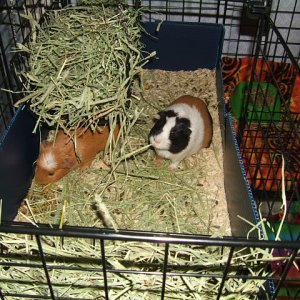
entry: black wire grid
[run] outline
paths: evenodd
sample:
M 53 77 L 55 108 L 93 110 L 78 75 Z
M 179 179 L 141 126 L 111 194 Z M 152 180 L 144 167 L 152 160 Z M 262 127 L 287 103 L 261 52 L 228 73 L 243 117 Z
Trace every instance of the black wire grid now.
M 300 74 L 300 68 L 292 53 L 278 29 L 270 18 L 267 16 L 260 21 L 263 23 L 258 32 L 255 50 L 249 91 L 245 97 L 247 105 L 244 110 L 244 115 L 240 124 L 237 138 L 240 142 L 240 148 L 242 153 L 244 166 L 250 180 L 253 193 L 258 205 L 262 205 L 264 209 L 264 217 L 270 218 L 277 211 L 282 204 L 282 193 L 285 192 L 289 214 L 289 207 L 300 201 L 299 190 L 300 168 L 300 131 L 299 124 L 300 114 L 290 109 L 291 102 L 298 94 L 295 90 L 295 83 Z M 260 101 L 265 105 L 269 105 L 268 120 L 264 119 L 264 116 L 253 113 L 250 117 L 246 115 L 251 101 L 255 105 Z M 271 106 L 268 99 L 271 91 L 271 85 L 275 87 L 281 104 L 280 109 Z M 258 88 L 254 89 L 253 82 L 259 82 Z M 282 185 L 282 171 L 284 171 L 284 189 Z M 291 233 L 290 239 L 299 239 Z M 263 86 L 263 82 L 268 82 L 267 86 Z M 268 28 L 264 33 L 261 28 Z
M 278 29 L 289 46 L 293 51 L 293 55 L 299 59 L 299 42 L 297 39 L 300 27 L 296 20 L 300 13 L 296 0 L 294 7 L 287 10 L 283 4 L 284 10 L 280 5 L 284 0 L 275 1 L 273 5 L 271 0 L 266 1 L 226 0 L 201 0 L 197 1 L 185 0 L 180 1 L 176 0 L 168 0 L 162 1 L 150 0 L 128 0 L 132 5 L 144 7 L 144 17 L 151 20 L 160 19 L 187 22 L 202 22 L 223 24 L 225 28 L 225 34 L 223 51 L 223 55 L 234 57 L 254 56 L 254 50 L 253 46 L 256 39 L 259 21 L 257 17 L 260 14 L 265 13 L 271 16 Z M 0 95 L 0 135 L 6 129 L 15 111 L 14 104 L 21 96 L 7 91 L 19 91 L 18 83 L 13 76 L 13 71 L 10 62 L 12 55 L 11 50 L 19 43 L 25 42 L 30 35 L 30 22 L 26 19 L 22 17 L 22 13 L 31 13 L 33 17 L 39 20 L 43 14 L 49 7 L 56 8 L 69 4 L 74 4 L 77 0 L 35 0 L 31 1 L 25 0 L 2 0 L 0 3 L 1 16 L 0 35 L 0 49 L 1 53 L 0 70 L 0 84 L 3 89 Z M 290 21 L 282 23 L 282 16 Z M 271 46 L 275 41 L 269 40 Z M 251 14 L 254 10 L 255 14 Z
M 58 294 L 56 290 L 58 283 L 52 281 L 51 273 L 60 270 L 70 271 L 97 272 L 98 276 L 95 282 L 95 287 L 99 292 L 99 299 L 109 299 L 109 290 L 121 288 L 112 283 L 111 274 L 118 274 L 125 277 L 129 274 L 138 276 L 143 275 L 151 277 L 156 276 L 160 284 L 150 291 L 158 299 L 165 299 L 170 291 L 168 282 L 176 278 L 201 278 L 208 277 L 210 282 L 221 281 L 218 290 L 211 292 L 211 299 L 220 299 L 226 293 L 224 287 L 230 279 L 257 280 L 265 281 L 265 289 L 270 295 L 270 299 L 276 299 L 281 288 L 299 284 L 288 278 L 289 269 L 297 262 L 297 256 L 300 246 L 299 239 L 293 236 L 293 241 L 276 242 L 270 241 L 248 240 L 244 238 L 214 238 L 205 236 L 126 231 L 115 232 L 111 230 L 79 227 L 50 228 L 46 225 L 32 226 L 28 224 L 1 224 L 0 231 L 4 234 L 16 234 L 22 239 L 30 240 L 32 245 L 28 250 L 22 246 L 16 247 L 14 253 L 1 243 L 0 254 L 1 276 L 5 278 L 6 272 L 17 269 L 24 274 L 23 278 L 8 278 L 0 284 L 0 299 L 89 299 L 84 297 L 74 298 Z M 293 92 L 296 76 L 300 74 L 298 65 L 299 53 L 299 44 L 294 38 L 294 33 L 299 31 L 299 27 L 295 21 L 300 13 L 297 9 L 296 2 L 292 10 L 280 11 L 280 1 L 272 5 L 272 1 L 133 1 L 145 10 L 144 18 L 152 20 L 161 19 L 181 21 L 220 23 L 225 26 L 224 56 L 239 57 L 250 56 L 254 57 L 251 82 L 260 82 L 265 73 L 257 71 L 259 63 L 264 67 L 259 70 L 267 70 L 269 82 L 273 84 L 279 92 L 282 105 L 280 123 L 271 118 L 271 122 L 266 122 L 261 118 L 255 119 L 246 117 L 247 106 L 244 111 L 244 117 L 239 126 L 238 136 L 242 157 L 249 159 L 243 161 L 258 205 L 262 204 L 264 217 L 269 218 L 279 206 L 282 192 L 280 179 L 271 175 L 277 173 L 284 157 L 287 172 L 286 193 L 289 205 L 299 200 L 298 176 L 299 172 L 299 114 L 290 112 L 289 100 Z M 0 35 L 1 64 L 0 84 L 3 89 L 0 94 L 0 133 L 5 129 L 14 113 L 13 105 L 20 95 L 5 90 L 18 91 L 18 81 L 12 75 L 11 50 L 19 42 L 25 42 L 30 35 L 30 23 L 20 15 L 25 11 L 30 11 L 38 21 L 47 8 L 54 4 L 57 8 L 61 1 L 0 1 L 1 16 Z M 126 268 L 119 268 L 111 264 L 107 249 L 111 244 L 124 241 L 161 245 L 162 260 L 152 261 L 129 261 L 124 257 L 121 261 Z M 178 244 L 187 245 L 196 250 L 204 249 L 217 249 L 226 259 L 221 263 L 217 263 L 212 270 L 204 265 L 184 264 L 175 264 L 173 260 L 174 251 L 173 247 Z M 271 270 L 272 262 L 253 257 L 251 267 L 268 272 L 253 276 L 248 269 L 249 265 L 239 265 L 233 264 L 242 250 L 247 252 L 255 248 L 285 251 L 286 257 L 280 261 L 280 272 L 272 274 Z M 98 256 L 75 257 L 77 255 L 61 256 L 50 255 L 44 250 L 47 244 L 59 241 L 59 245 L 67 247 L 67 239 L 75 239 L 87 241 L 98 251 Z M 272 62 L 293 65 L 291 79 L 284 84 L 285 94 L 281 84 L 284 80 L 283 73 L 278 75 L 278 68 Z M 44 283 L 44 293 L 38 296 L 26 292 L 26 287 L 36 283 Z M 34 282 L 26 273 L 28 269 L 41 270 L 43 275 Z M 4 288 L 4 284 L 14 284 L 19 282 L 21 289 L 10 295 Z M 253 298 L 265 299 L 265 292 L 262 288 Z M 265 153 L 268 158 L 267 163 L 260 161 L 260 153 Z M 290 22 L 283 24 L 279 23 L 283 13 Z M 277 138 L 276 151 L 271 151 L 275 134 Z M 288 294 L 289 299 L 297 299 L 299 292 L 295 294 Z M 261 188 L 257 189 L 255 184 L 259 174 Z M 141 281 L 139 289 L 145 289 L 147 282 Z M 265 168 L 271 169 L 265 177 L 261 176 Z M 186 285 L 186 290 L 180 291 L 183 295 L 191 292 Z M 253 147 L 258 139 L 261 141 L 259 147 Z M 258 88 L 253 99 L 257 99 L 257 94 L 263 88 Z M 272 110 L 271 115 L 279 112 Z M 75 282 L 70 288 L 77 287 Z M 265 92 L 263 99 L 267 101 Z
M 279 288 L 294 281 L 293 279 L 286 279 L 289 269 L 294 261 L 300 246 L 300 242 L 281 242 L 250 240 L 239 238 L 213 238 L 205 236 L 127 231 L 114 232 L 108 229 L 103 229 L 76 227 L 66 227 L 60 229 L 42 225 L 35 227 L 21 223 L 1 225 L 1 232 L 18 234 L 18 238 L 24 238 L 27 234 L 27 239 L 31 241 L 31 247 L 24 253 L 21 245 L 14 253 L 1 246 L 1 255 L 4 259 L 0 263 L 2 270 L 2 276 L 12 268 L 16 268 L 25 275 L 20 279 L 3 280 L 2 283 L 18 282 L 24 290 L 34 284 L 44 284 L 45 293 L 39 296 L 28 293 L 18 293 L 12 294 L 0 289 L 1 300 L 9 296 L 15 299 L 27 298 L 32 299 L 90 299 L 82 297 L 77 298 L 61 296 L 55 292 L 57 286 L 62 287 L 63 283 L 52 282 L 51 272 L 63 269 L 65 272 L 77 270 L 82 273 L 97 272 L 99 281 L 94 280 L 94 287 L 97 291 L 100 299 L 109 299 L 109 292 L 112 288 L 117 290 L 124 287 L 115 285 L 109 274 L 117 274 L 125 277 L 129 274 L 138 276 L 143 275 L 149 276 L 149 280 L 155 276 L 160 280 L 159 288 L 150 289 L 156 299 L 165 299 L 170 292 L 169 281 L 176 277 L 199 278 L 208 277 L 211 282 L 220 281 L 218 290 L 211 291 L 210 299 L 220 299 L 224 295 L 224 287 L 228 280 L 241 279 L 245 282 L 249 280 L 263 280 L 268 290 L 268 283 L 275 282 L 277 287 L 270 299 L 276 299 Z M 116 268 L 109 262 L 110 257 L 106 254 L 108 246 L 119 241 L 144 243 L 161 246 L 160 250 L 163 258 L 159 261 L 148 262 L 144 261 L 127 261 L 124 253 L 124 259 L 119 260 L 120 264 L 127 268 Z M 236 259 L 241 255 L 241 250 L 250 249 L 289 249 L 289 255 L 282 266 L 281 276 L 270 275 L 253 275 L 248 271 L 248 267 L 267 271 L 270 267 L 270 261 L 259 261 L 259 257 L 251 257 L 255 261 L 245 265 L 231 264 Z M 217 248 L 224 259 L 222 263 L 216 263 L 213 268 L 202 265 L 192 265 L 174 263 L 173 245 L 188 245 L 195 249 L 205 249 L 209 251 Z M 99 252 L 97 258 L 87 255 L 83 258 L 79 258 L 75 255 L 57 256 L 46 254 L 44 249 L 50 242 L 49 237 L 63 246 L 67 239 L 88 240 Z M 30 268 L 43 271 L 43 276 L 37 276 L 34 281 L 21 270 Z M 146 281 L 143 276 L 140 283 L 140 290 L 147 290 Z M 192 291 L 188 288 L 179 292 L 183 295 Z M 264 300 L 264 291 L 260 291 L 257 296 Z M 251 297 L 251 293 L 245 292 L 245 297 Z M 70 289 L 77 287 L 75 280 Z

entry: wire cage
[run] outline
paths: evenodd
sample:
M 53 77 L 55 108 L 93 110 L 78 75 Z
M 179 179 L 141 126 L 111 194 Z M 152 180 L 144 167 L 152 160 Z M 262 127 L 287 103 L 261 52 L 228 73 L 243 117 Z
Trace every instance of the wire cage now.
M 225 29 L 222 59 L 226 128 L 234 135 L 235 149 L 249 194 L 253 200 L 253 208 L 256 222 L 265 219 L 268 241 L 254 237 L 215 237 L 198 235 L 122 230 L 116 232 L 110 229 L 67 226 L 62 227 L 39 224 L 1 222 L 0 299 L 143 299 L 224 299 L 300 299 L 300 275 L 298 266 L 299 236 L 300 232 L 298 224 L 300 160 L 299 156 L 300 72 L 299 67 L 300 43 L 298 39 L 300 6 L 296 1 L 289 6 L 283 1 L 184 1 L 130 1 L 133 6 L 143 8 L 142 21 L 166 21 L 222 24 Z M 39 22 L 47 9 L 57 9 L 68 4 L 75 5 L 77 1 L 24 1 L 0 1 L 1 12 L 0 41 L 1 54 L 0 133 L 4 132 L 15 113 L 14 103 L 20 98 L 20 86 L 13 69 L 17 65 L 23 66 L 22 57 L 13 56 L 12 51 L 17 43 L 26 43 L 31 33 L 31 22 L 22 16 L 24 12 L 30 12 Z M 9 236 L 15 236 L 15 244 L 12 251 L 5 242 Z M 78 247 L 85 249 L 86 253 L 83 257 L 78 251 Z M 152 251 L 146 252 L 142 247 L 146 243 Z M 260 233 L 262 229 L 259 222 L 256 229 Z
M 258 40 L 255 55 L 253 61 L 254 66 L 251 71 L 249 86 L 244 85 L 245 105 L 241 124 L 241 128 L 237 128 L 237 133 L 246 173 L 258 205 L 261 205 L 265 217 L 271 218 L 279 211 L 278 200 L 282 199 L 282 192 L 285 191 L 288 210 L 292 215 L 292 206 L 299 201 L 299 157 L 298 153 L 299 145 L 299 111 L 296 106 L 298 96 L 297 85 L 299 78 L 299 66 L 291 51 L 287 46 L 272 20 L 268 20 L 269 26 L 267 35 L 263 37 L 262 32 L 258 32 Z M 290 235 L 290 240 L 299 239 L 294 235 Z

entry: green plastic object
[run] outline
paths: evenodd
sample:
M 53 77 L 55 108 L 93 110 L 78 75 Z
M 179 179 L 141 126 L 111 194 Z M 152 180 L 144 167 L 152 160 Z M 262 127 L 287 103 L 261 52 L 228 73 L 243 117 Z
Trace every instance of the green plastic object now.
M 232 95 L 231 104 L 231 109 L 234 116 L 237 120 L 241 119 L 244 113 L 248 121 L 263 122 L 280 121 L 281 117 L 281 104 L 279 95 L 275 86 L 269 83 L 256 82 L 252 82 L 252 86 L 249 82 L 240 82 L 236 87 Z M 249 99 L 247 96 L 250 92 Z M 247 99 L 250 101 L 247 104 Z

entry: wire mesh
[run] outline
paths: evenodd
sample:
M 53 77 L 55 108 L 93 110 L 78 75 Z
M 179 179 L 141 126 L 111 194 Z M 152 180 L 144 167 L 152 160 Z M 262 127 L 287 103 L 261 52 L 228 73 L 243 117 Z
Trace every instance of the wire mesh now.
M 15 73 L 12 65 L 12 61 L 18 59 L 15 54 L 14 51 L 18 43 L 25 43 L 30 36 L 31 32 L 31 24 L 29 20 L 23 16 L 26 14 L 31 14 L 33 18 L 39 21 L 46 10 L 51 7 L 54 8 L 62 7 L 61 1 L 47 1 L 35 0 L 31 1 L 21 0 L 12 1 L 6 0 L 0 3 L 1 16 L 0 17 L 0 53 L 1 57 L 0 64 L 0 83 L 2 90 L 0 94 L 0 136 L 8 126 L 16 110 L 14 104 L 20 97 L 20 84 L 14 75 Z
M 179 293 L 180 299 L 184 299 L 188 295 L 201 292 L 203 282 L 209 285 L 219 283 L 216 289 L 207 291 L 207 299 L 221 299 L 226 296 L 244 299 L 251 299 L 251 291 L 240 294 L 237 284 L 245 284 L 249 281 L 263 281 L 268 288 L 268 282 L 274 281 L 282 285 L 294 280 L 286 280 L 287 271 L 295 259 L 300 243 L 283 243 L 232 238 L 212 238 L 194 235 L 185 235 L 128 231 L 114 232 L 110 230 L 90 228 L 69 228 L 59 229 L 39 224 L 39 228 L 28 225 L 19 224 L 8 224 L 1 227 L 2 232 L 16 234 L 19 241 L 16 252 L 5 246 L 5 241 L 1 246 L 1 253 L 5 260 L 1 260 L 2 272 L 1 289 L 3 297 L 11 297 L 37 299 L 80 299 L 113 298 L 117 295 L 125 297 L 132 291 L 149 293 L 149 299 L 168 299 L 172 293 Z M 258 255 L 249 253 L 248 249 L 259 249 L 271 253 L 273 248 L 280 249 L 289 247 L 290 255 L 282 265 L 284 271 L 282 277 L 269 273 L 270 266 L 273 262 Z M 180 263 L 180 258 L 188 258 L 189 254 L 184 251 L 175 258 L 176 248 L 178 244 L 191 247 L 201 257 L 204 251 L 211 255 L 217 252 L 216 261 L 205 264 L 192 260 L 188 263 Z M 137 242 L 137 245 L 146 244 L 152 246 L 153 256 L 157 259 L 147 260 L 134 260 L 129 258 L 136 255 L 135 251 L 141 251 L 140 246 L 134 251 L 128 245 Z M 74 239 L 82 244 L 94 248 L 94 253 L 88 252 L 81 258 L 71 246 Z M 114 260 L 110 251 L 111 245 L 128 246 L 116 254 L 118 258 Z M 181 281 L 186 284 L 178 290 L 172 290 L 175 281 Z M 55 243 L 56 253 L 50 253 L 49 248 L 50 243 Z M 257 295 L 265 295 L 265 290 L 257 288 Z M 14 278 L 5 277 L 6 272 L 14 273 Z M 93 298 L 84 291 L 92 289 Z M 12 285 L 16 285 L 16 293 L 11 292 Z M 245 262 L 241 257 L 248 255 L 249 259 Z M 80 277 L 74 277 L 75 272 L 80 272 Z M 21 239 L 27 239 L 28 243 L 21 243 Z M 11 270 L 17 268 L 19 276 Z M 10 293 L 6 289 L 6 285 L 10 285 Z M 38 290 L 39 284 L 45 287 Z M 77 290 L 81 291 L 76 297 Z M 209 278 L 208 282 L 204 280 Z
M 255 279 L 265 282 L 265 288 L 268 292 L 271 285 L 271 299 L 276 299 L 282 287 L 299 286 L 299 279 L 288 278 L 291 270 L 298 262 L 297 254 L 300 247 L 298 233 L 288 226 L 286 242 L 261 241 L 232 238 L 214 239 L 210 237 L 124 231 L 116 233 L 109 230 L 98 230 L 90 228 L 48 228 L 42 225 L 38 228 L 22 224 L 1 225 L 1 234 L 18 234 L 16 246 L 12 250 L 5 246 L 5 238 L 0 245 L 1 255 L 2 279 L 0 287 L 0 299 L 10 299 L 92 299 L 82 293 L 75 296 L 70 296 L 77 288 L 83 291 L 91 286 L 99 298 L 110 299 L 113 292 L 120 298 L 130 291 L 146 291 L 158 299 L 167 298 L 172 291 L 172 283 L 177 280 L 182 280 L 185 288 L 175 291 L 181 297 L 190 293 L 198 293 L 203 278 L 208 278 L 211 283 L 219 282 L 218 289 L 207 293 L 208 299 L 219 299 L 230 294 L 228 287 L 232 287 L 231 294 L 235 297 L 242 296 L 235 293 L 231 280 L 238 282 L 247 282 Z M 248 105 L 244 108 L 242 120 L 237 129 L 237 134 L 244 164 L 255 197 L 263 215 L 270 222 L 276 212 L 281 213 L 282 185 L 282 163 L 284 157 L 285 165 L 285 187 L 288 213 L 299 200 L 299 123 L 300 117 L 298 111 L 291 111 L 291 99 L 296 95 L 295 84 L 299 77 L 299 19 L 300 7 L 296 0 L 292 6 L 287 7 L 285 1 L 273 1 L 268 13 L 271 18 L 264 21 L 249 15 L 245 1 L 231 1 L 227 0 L 215 1 L 138 1 L 144 10 L 144 20 L 168 20 L 184 22 L 222 23 L 226 29 L 223 55 L 236 58 L 249 56 L 253 58 L 251 84 L 246 94 L 246 104 L 269 106 L 266 114 L 255 110 L 248 114 Z M 14 113 L 14 104 L 18 96 L 5 90 L 18 91 L 18 82 L 12 75 L 11 68 L 12 50 L 18 42 L 24 42 L 30 34 L 30 23 L 20 15 L 24 12 L 30 12 L 38 21 L 48 6 L 66 4 L 59 1 L 1 1 L 0 47 L 1 53 L 0 68 L 1 72 L 0 83 L 3 89 L 0 94 L 0 134 L 5 129 Z M 156 251 L 161 259 L 135 261 L 133 253 L 124 250 L 119 253 L 119 265 L 115 263 L 109 250 L 112 243 L 124 242 L 149 243 L 154 249 L 158 245 L 162 245 Z M 191 260 L 189 264 L 175 262 L 174 246 L 179 244 L 187 245 L 195 251 L 218 252 L 220 261 L 211 266 Z M 258 248 L 279 257 L 275 261 L 270 258 L 265 260 L 250 256 L 249 264 L 240 265 L 236 264 L 240 255 Z M 76 249 L 67 248 L 71 239 L 82 240 L 92 246 L 95 252 L 87 254 L 83 257 L 76 256 Z M 267 97 L 270 93 L 273 85 L 280 100 L 280 109 L 271 105 Z M 6 276 L 6 271 L 16 269 L 19 275 L 12 279 Z M 49 251 L 49 244 L 63 251 L 61 255 Z M 264 297 L 266 292 L 262 288 L 257 290 L 254 297 Z M 83 278 L 71 277 L 78 271 L 86 273 Z M 7 291 L 6 285 L 16 285 L 14 293 Z M 38 291 L 29 288 L 41 283 L 43 288 Z M 295 299 L 299 293 L 299 289 L 293 294 L 288 294 L 289 299 Z M 129 274 L 136 277 L 134 283 L 125 277 Z M 197 286 L 191 283 L 193 279 L 197 279 Z M 120 282 L 119 278 L 125 279 L 126 285 Z M 22 240 L 30 242 L 25 244 L 17 243 Z M 254 86 L 252 82 L 259 82 L 258 86 Z M 250 273 L 254 268 L 258 273 Z M 60 271 L 68 272 L 62 275 Z M 71 283 L 66 279 L 73 279 Z M 246 299 L 247 295 L 242 295 Z
M 263 37 L 261 33 L 258 37 L 257 50 L 253 63 L 251 83 L 245 93 L 245 100 L 244 115 L 239 125 L 238 132 L 244 165 L 258 204 L 264 206 L 265 217 L 270 217 L 280 210 L 282 203 L 282 192 L 286 193 L 288 204 L 300 200 L 298 191 L 300 164 L 299 151 L 300 142 L 299 119 L 299 112 L 295 106 L 298 98 L 298 91 L 295 84 L 299 78 L 300 70 L 298 65 L 291 52 L 285 43 L 283 38 L 271 20 L 269 20 L 270 28 L 267 36 Z M 284 186 L 282 186 L 282 174 L 284 174 Z M 261 109 L 265 109 L 266 115 Z M 283 167 L 283 159 L 285 164 Z
M 225 29 L 225 33 L 223 51 L 223 55 L 235 57 L 254 56 L 253 47 L 255 40 L 258 27 L 258 18 L 254 18 L 249 15 L 247 7 L 248 2 L 243 0 L 229 1 L 231 0 L 195 1 L 180 1 L 176 0 L 156 1 L 149 1 L 128 0 L 133 5 L 140 5 L 144 10 L 144 20 L 169 20 L 183 22 L 192 22 L 219 23 L 224 25 Z M 2 12 L 0 30 L 1 36 L 0 40 L 1 60 L 1 74 L 0 81 L 5 90 L 18 91 L 18 84 L 12 74 L 10 63 L 12 56 L 11 50 L 19 43 L 26 41 L 31 31 L 31 25 L 29 21 L 21 16 L 24 13 L 30 13 L 38 21 L 48 7 L 57 8 L 69 4 L 76 4 L 76 1 L 50 1 L 34 0 L 30 1 L 22 0 L 11 1 L 7 0 L 0 3 L 0 7 Z M 276 25 L 283 34 L 284 39 L 286 40 L 291 48 L 293 55 L 299 59 L 299 34 L 300 25 L 297 17 L 300 11 L 299 4 L 289 5 L 281 1 L 275 1 L 271 7 L 270 14 Z M 15 111 L 13 104 L 17 101 L 18 94 L 14 94 L 3 91 L 0 96 L 0 133 L 4 131 Z M 273 40 L 269 40 L 270 44 L 273 44 Z M 259 3 L 261 1 L 251 1 Z

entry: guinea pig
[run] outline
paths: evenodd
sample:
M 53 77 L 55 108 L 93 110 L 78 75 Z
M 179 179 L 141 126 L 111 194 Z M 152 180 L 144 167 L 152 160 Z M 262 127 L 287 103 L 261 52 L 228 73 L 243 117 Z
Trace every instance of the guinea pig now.
M 175 170 L 180 162 L 188 156 L 198 153 L 200 149 L 209 147 L 213 136 L 213 129 L 212 118 L 206 105 L 201 99 L 187 95 L 179 97 L 162 111 L 157 114 L 154 125 L 150 131 L 149 137 L 150 143 L 156 151 L 156 163 L 158 166 L 161 162 L 161 158 L 165 158 L 171 160 L 170 169 Z
M 43 141 L 40 146 L 40 152 L 36 162 L 35 175 L 35 182 L 39 184 L 49 184 L 57 181 L 67 174 L 72 170 L 76 168 L 84 169 L 89 167 L 94 159 L 97 153 L 104 150 L 110 133 L 109 126 L 104 126 L 102 131 L 93 132 L 89 129 L 85 131 L 79 130 L 76 137 L 76 152 L 75 149 L 75 145 L 72 139 L 61 130 L 59 130 L 55 140 L 51 142 L 47 141 Z M 116 125 L 114 132 L 114 137 L 116 138 L 119 132 L 120 126 Z

